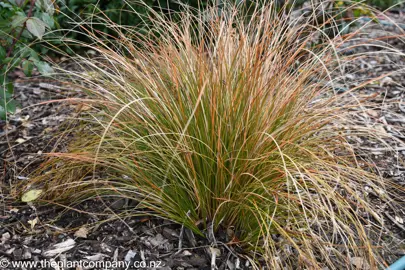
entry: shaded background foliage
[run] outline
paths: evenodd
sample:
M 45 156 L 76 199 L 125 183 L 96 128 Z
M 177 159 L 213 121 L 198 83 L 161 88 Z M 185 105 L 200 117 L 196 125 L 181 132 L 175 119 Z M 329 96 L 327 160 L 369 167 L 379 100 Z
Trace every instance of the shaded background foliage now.
M 7 76 L 11 71 L 18 67 L 22 69 L 26 76 L 31 76 L 35 66 L 42 74 L 52 73 L 52 68 L 48 63 L 41 60 L 36 50 L 31 49 L 31 44 L 36 40 L 40 40 L 46 32 L 57 27 L 57 23 L 54 18 L 55 12 L 55 4 L 50 0 L 10 0 L 6 1 L 0 1 L 0 119 L 6 119 L 7 113 L 14 113 L 18 104 L 13 98 L 14 86 Z
M 71 39 L 76 40 L 87 41 L 79 22 L 91 21 L 92 30 L 97 31 L 99 35 L 107 38 L 116 36 L 116 31 L 110 29 L 107 20 L 120 25 L 135 26 L 141 34 L 145 34 L 148 30 L 150 16 L 153 16 L 152 11 L 162 14 L 167 14 L 171 11 L 170 16 L 175 19 L 175 12 L 183 10 L 185 5 L 198 9 L 203 9 L 212 4 L 217 5 L 219 13 L 225 2 L 233 2 L 248 10 L 256 4 L 269 2 L 264 0 L 211 0 L 207 1 L 195 0 L 119 0 L 115 1 L 103 0 L 2 0 L 0 4 L 0 119 L 6 119 L 7 112 L 12 114 L 18 105 L 13 98 L 13 84 L 7 77 L 7 73 L 16 68 L 21 68 L 27 76 L 31 76 L 35 66 L 40 73 L 45 75 L 52 72 L 51 66 L 45 61 L 41 61 L 41 55 L 54 56 L 60 53 L 66 53 L 73 54 L 82 52 L 82 47 L 61 41 L 62 37 L 64 41 Z M 355 2 L 367 4 L 382 10 L 398 4 L 400 0 L 368 0 L 364 1 L 358 0 L 351 1 L 297 0 L 274 0 L 277 6 L 294 3 L 294 6 L 300 6 L 306 2 L 317 3 L 328 3 L 328 7 L 343 10 Z M 365 9 L 354 9 L 352 14 L 357 17 L 371 14 Z M 39 42 L 43 37 L 49 46 L 44 46 Z M 336 31 L 328 31 L 333 35 Z
M 217 4 L 220 10 L 224 2 L 234 2 L 247 9 L 252 7 L 254 3 L 268 2 L 269 1 L 233 0 L 210 0 L 206 1 L 196 0 L 144 0 L 142 4 L 139 0 L 120 0 L 116 1 L 100 0 L 57 0 L 60 10 L 56 17 L 56 21 L 60 29 L 73 29 L 78 30 L 65 32 L 64 37 L 86 41 L 86 35 L 81 34 L 77 22 L 91 20 L 95 22 L 92 26 L 93 29 L 98 31 L 107 35 L 113 35 L 117 32 L 111 30 L 107 24 L 97 20 L 101 17 L 108 18 L 112 22 L 122 25 L 133 26 L 137 26 L 142 35 L 147 31 L 149 20 L 148 16 L 151 16 L 151 9 L 160 14 L 168 14 L 169 10 L 173 12 L 181 11 L 185 4 L 196 9 L 203 9 L 212 4 Z M 355 2 L 366 4 L 382 10 L 386 9 L 400 2 L 400 0 L 376 0 L 332 1 L 316 0 L 313 2 L 332 2 L 331 7 L 344 8 L 351 5 Z M 68 47 L 60 42 L 58 42 L 58 37 L 54 36 L 53 44 L 61 45 L 59 48 L 71 54 L 77 53 L 81 49 L 77 46 Z M 294 6 L 300 6 L 309 0 L 274 0 L 279 7 L 286 3 L 294 3 Z M 359 12 L 355 13 L 356 16 L 361 16 L 366 14 Z M 46 48 L 41 48 L 41 53 L 47 53 Z

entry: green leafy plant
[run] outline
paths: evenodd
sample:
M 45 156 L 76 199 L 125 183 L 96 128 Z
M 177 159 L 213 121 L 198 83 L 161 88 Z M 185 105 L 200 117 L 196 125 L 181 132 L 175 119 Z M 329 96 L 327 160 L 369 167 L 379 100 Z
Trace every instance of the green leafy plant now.
M 394 6 L 401 6 L 403 5 L 400 0 L 351 0 L 349 1 L 334 1 L 334 7 L 339 10 L 345 10 L 344 14 L 348 17 L 348 13 L 355 19 L 364 16 L 369 16 L 374 17 L 375 9 L 382 10 L 388 9 Z
M 387 9 L 397 4 L 401 3 L 401 0 L 365 0 L 367 1 L 363 1 L 363 3 L 370 5 L 383 10 L 386 9 Z M 362 1 L 357 0 L 357 2 L 361 2 Z
M 55 4 L 50 0 L 10 0 L 0 2 L 0 118 L 5 120 L 7 112 L 14 113 L 16 108 L 17 102 L 12 98 L 14 89 L 12 82 L 8 81 L 7 74 L 18 66 L 22 69 L 26 76 L 31 76 L 35 65 L 41 74 L 46 74 L 53 71 L 49 64 L 40 60 L 36 51 L 30 48 L 30 42 L 36 39 L 41 39 L 45 34 L 47 30 L 55 27 L 55 22 L 54 18 L 55 12 Z
M 390 196 L 384 185 L 388 182 L 373 172 L 372 164 L 358 158 L 350 138 L 356 136 L 378 140 L 387 136 L 367 126 L 350 125 L 352 117 L 362 110 L 362 101 L 349 97 L 356 88 L 339 95 L 334 94 L 332 74 L 340 70 L 341 64 L 356 60 L 363 55 L 340 56 L 336 51 L 346 38 L 338 36 L 317 47 L 311 47 L 312 40 L 325 33 L 312 26 L 312 17 L 298 23 L 303 18 L 280 17 L 278 11 L 271 5 L 257 9 L 248 17 L 237 7 L 228 4 L 219 15 L 216 7 L 194 14 L 187 9 L 179 14 L 181 23 L 173 21 L 150 10 L 154 18 L 148 34 L 140 34 L 137 28 L 125 27 L 125 36 L 119 26 L 114 26 L 117 38 L 112 41 L 101 38 L 91 31 L 87 32 L 92 43 L 79 45 L 94 49 L 98 56 L 91 59 L 77 56 L 73 59 L 85 70 L 67 73 L 73 84 L 87 92 L 90 97 L 76 101 L 87 108 L 81 115 L 82 128 L 76 128 L 68 153 L 48 153 L 49 158 L 29 182 L 30 189 L 41 190 L 40 199 L 71 203 L 106 196 L 117 196 L 139 201 L 134 213 L 155 215 L 182 224 L 201 236 L 213 235 L 222 229 L 228 232 L 226 243 L 229 247 L 239 246 L 256 263 L 265 263 L 271 268 L 323 268 L 351 268 L 349 257 L 361 257 L 372 269 L 382 264 L 382 260 L 369 237 L 377 226 L 384 226 L 380 214 L 375 211 L 363 192 L 365 186 L 378 191 L 382 200 Z M 27 194 L 27 189 L 17 188 L 20 193 Z

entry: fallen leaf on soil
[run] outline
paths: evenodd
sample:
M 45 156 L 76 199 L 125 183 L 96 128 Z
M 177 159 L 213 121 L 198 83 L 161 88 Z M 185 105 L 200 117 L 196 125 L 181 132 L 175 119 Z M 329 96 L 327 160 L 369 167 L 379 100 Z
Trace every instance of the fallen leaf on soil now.
M 14 141 L 19 144 L 20 144 L 25 142 L 26 140 L 22 138 L 19 138 Z
M 77 230 L 74 234 L 74 236 L 78 237 L 79 238 L 87 238 L 88 231 L 86 227 L 81 227 L 81 228 Z
M 27 222 L 31 225 L 31 230 L 33 230 L 38 221 L 38 220 L 37 216 L 36 218 L 32 220 L 28 220 Z
M 42 190 L 40 189 L 33 189 L 23 194 L 21 199 L 23 203 L 24 202 L 29 202 L 33 201 L 39 197 L 42 192 Z

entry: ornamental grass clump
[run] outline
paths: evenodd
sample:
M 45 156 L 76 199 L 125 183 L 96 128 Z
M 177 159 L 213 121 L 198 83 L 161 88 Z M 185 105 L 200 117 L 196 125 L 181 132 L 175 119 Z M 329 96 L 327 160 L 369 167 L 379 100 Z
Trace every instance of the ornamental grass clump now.
M 83 67 L 81 71 L 64 71 L 74 85 L 83 89 L 89 96 L 84 99 L 68 99 L 84 108 L 76 126 L 67 153 L 51 153 L 29 186 L 44 189 L 42 198 L 47 200 L 75 202 L 97 197 L 116 196 L 135 200 L 134 213 L 145 213 L 171 220 L 190 229 L 196 234 L 204 236 L 221 231 L 228 231 L 229 247 L 239 247 L 243 254 L 258 264 L 266 264 L 271 267 L 340 268 L 350 267 L 350 258 L 362 258 L 371 269 L 383 263 L 370 237 L 373 228 L 383 227 L 382 219 L 364 195 L 364 188 L 368 187 L 387 197 L 383 180 L 366 160 L 358 158 L 347 134 L 379 139 L 380 135 L 370 128 L 349 125 L 352 114 L 360 113 L 361 101 L 351 97 L 351 90 L 339 95 L 335 93 L 333 74 L 339 74 L 341 64 L 348 61 L 339 51 L 347 36 L 328 38 L 320 25 L 314 26 L 312 18 L 284 16 L 269 4 L 246 14 L 233 5 L 219 12 L 214 7 L 204 12 L 185 11 L 177 14 L 173 20 L 154 14 L 148 34 L 141 35 L 135 28 L 125 27 L 125 36 L 121 27 L 110 25 L 116 32 L 114 40 L 106 41 L 93 31 L 86 32 L 95 42 L 88 46 L 97 52 L 93 58 L 77 57 L 75 61 Z

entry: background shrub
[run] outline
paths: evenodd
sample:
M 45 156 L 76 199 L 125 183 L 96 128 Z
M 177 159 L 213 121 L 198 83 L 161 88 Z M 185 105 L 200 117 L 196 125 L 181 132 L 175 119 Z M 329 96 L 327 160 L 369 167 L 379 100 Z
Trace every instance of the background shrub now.
M 31 76 L 34 66 L 43 74 L 51 73 L 52 69 L 48 63 L 41 61 L 36 50 L 31 49 L 30 43 L 43 37 L 45 33 L 54 28 L 56 23 L 54 19 L 55 9 L 54 3 L 50 0 L 10 0 L 0 2 L 0 119 L 6 119 L 7 113 L 12 113 L 16 111 L 17 103 L 13 98 L 14 87 L 12 82 L 8 79 L 7 75 L 16 68 L 20 67 L 27 76 Z

